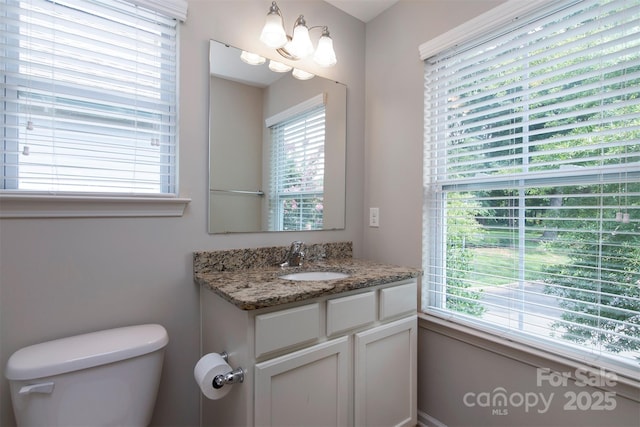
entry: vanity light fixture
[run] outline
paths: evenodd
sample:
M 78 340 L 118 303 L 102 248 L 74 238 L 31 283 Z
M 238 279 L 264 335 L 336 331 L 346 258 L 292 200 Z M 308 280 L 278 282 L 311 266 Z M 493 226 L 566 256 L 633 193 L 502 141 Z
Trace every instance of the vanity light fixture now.
M 294 24 L 292 36 L 287 35 L 284 26 L 284 20 L 280 10 L 275 1 L 273 1 L 260 36 L 260 40 L 268 46 L 277 50 L 280 55 L 290 60 L 299 60 L 308 57 L 313 53 L 313 58 L 316 63 L 323 67 L 329 67 L 334 66 L 337 62 L 332 40 L 327 26 L 318 26 L 308 27 L 303 15 L 299 16 Z M 322 30 L 321 36 L 318 42 L 315 52 L 308 31 L 318 28 Z
M 333 66 L 337 63 L 337 59 L 333 47 L 333 41 L 329 34 L 328 28 L 325 26 L 322 31 L 322 35 L 318 41 L 318 45 L 313 58 L 315 62 L 324 67 L 329 67 Z

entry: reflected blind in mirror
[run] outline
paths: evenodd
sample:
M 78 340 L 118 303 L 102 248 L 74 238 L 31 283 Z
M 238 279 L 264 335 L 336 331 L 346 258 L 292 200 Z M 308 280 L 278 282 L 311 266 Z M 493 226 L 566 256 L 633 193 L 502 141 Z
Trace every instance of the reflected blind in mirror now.
M 325 139 L 325 106 L 323 104 L 271 126 L 272 148 L 270 187 L 270 229 L 279 231 L 300 230 L 319 230 L 323 228 L 323 204 L 325 153 L 324 149 Z

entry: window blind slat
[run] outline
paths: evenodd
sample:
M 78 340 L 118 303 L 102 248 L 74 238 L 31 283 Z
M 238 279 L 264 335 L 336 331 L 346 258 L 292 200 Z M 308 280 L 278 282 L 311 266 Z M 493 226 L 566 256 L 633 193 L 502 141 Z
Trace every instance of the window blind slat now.
M 629 69 L 625 69 L 620 73 L 621 68 L 620 61 L 607 67 L 597 67 L 592 64 L 590 71 L 584 71 L 580 67 L 581 74 L 565 79 L 559 88 L 556 82 L 544 83 L 538 78 L 520 78 L 506 85 L 494 86 L 497 82 L 488 87 L 482 87 L 482 95 L 472 95 L 458 94 L 454 95 L 459 102 L 449 104 L 447 110 L 431 115 L 431 119 L 440 119 L 456 115 L 466 121 L 478 120 L 486 117 L 486 112 L 492 110 L 500 111 L 510 109 L 514 111 L 528 106 L 531 115 L 547 112 L 549 103 L 555 107 L 570 107 L 579 101 L 583 103 L 593 101 L 593 96 L 585 98 L 581 97 L 577 99 L 569 97 L 584 92 L 591 91 L 597 95 L 597 99 L 603 101 L 628 98 L 636 93 L 637 89 L 633 87 L 640 77 L 640 71 L 637 67 L 633 68 L 633 59 L 627 61 L 630 65 Z M 614 95 L 608 96 L 595 90 L 610 90 L 617 89 Z M 607 78 L 605 86 L 600 76 L 618 72 L 619 76 L 611 76 Z M 535 98 L 536 104 L 531 102 L 531 98 Z M 476 93 L 481 88 L 475 87 Z M 635 59 L 640 58 L 640 52 Z M 623 87 L 622 91 L 616 88 Z
M 485 38 L 479 38 L 476 43 L 463 43 L 453 48 L 448 52 L 442 52 L 427 60 L 430 66 L 437 67 L 439 63 L 447 62 L 451 65 L 459 63 L 465 63 L 464 67 L 470 67 L 476 63 L 474 56 L 482 56 L 484 61 L 492 57 L 493 46 L 509 46 L 505 48 L 498 49 L 498 53 L 515 46 L 516 49 L 521 46 L 521 41 L 543 43 L 547 40 L 558 40 L 562 43 L 571 43 L 574 39 L 567 39 L 564 35 L 567 28 L 571 28 L 572 34 L 580 35 L 581 29 L 593 28 L 598 22 L 602 22 L 606 13 L 612 13 L 612 8 L 601 3 L 597 4 L 590 9 L 585 7 L 578 1 L 567 9 L 565 4 L 557 4 L 555 13 L 563 13 L 562 17 L 555 22 L 547 19 L 540 15 L 543 25 L 536 26 L 534 22 L 529 22 L 525 24 L 528 28 L 526 32 L 521 31 L 521 18 L 503 31 Z M 632 8 L 622 8 L 621 13 L 617 13 L 617 24 L 623 24 L 630 20 L 637 19 L 638 13 Z M 564 6 L 565 12 L 560 11 Z

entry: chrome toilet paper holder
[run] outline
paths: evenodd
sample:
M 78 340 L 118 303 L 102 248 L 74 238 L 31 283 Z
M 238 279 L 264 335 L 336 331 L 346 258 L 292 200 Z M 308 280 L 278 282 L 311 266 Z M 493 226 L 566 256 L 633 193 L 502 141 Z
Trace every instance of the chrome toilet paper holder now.
M 240 367 L 239 367 L 224 374 L 220 374 L 214 377 L 212 381 L 212 387 L 215 389 L 220 389 L 226 384 L 242 383 L 244 380 L 244 370 Z M 218 354 L 228 363 L 228 357 L 229 359 L 228 352 L 224 351 Z

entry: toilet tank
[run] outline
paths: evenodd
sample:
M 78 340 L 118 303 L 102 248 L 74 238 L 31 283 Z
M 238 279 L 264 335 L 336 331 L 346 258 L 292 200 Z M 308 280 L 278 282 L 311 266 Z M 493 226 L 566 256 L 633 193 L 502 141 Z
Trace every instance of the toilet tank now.
M 147 426 L 151 420 L 161 374 L 164 351 L 169 339 L 166 331 L 161 325 L 149 324 L 106 330 L 49 341 L 20 349 L 11 356 L 7 364 L 5 375 L 9 381 L 14 412 L 18 426 Z

